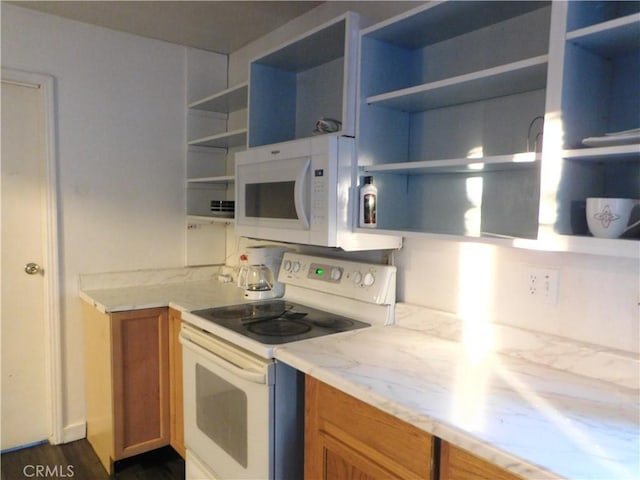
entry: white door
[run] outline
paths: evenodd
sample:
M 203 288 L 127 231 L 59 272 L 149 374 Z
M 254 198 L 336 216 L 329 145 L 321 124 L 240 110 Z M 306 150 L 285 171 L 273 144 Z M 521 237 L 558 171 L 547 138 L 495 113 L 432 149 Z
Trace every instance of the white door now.
M 2 252 L 1 307 L 1 348 L 2 374 L 1 441 L 3 450 L 48 439 L 51 433 L 48 377 L 46 363 L 48 356 L 45 292 L 46 259 L 44 246 L 46 209 L 44 96 L 42 88 L 3 82 L 1 92 L 1 206 L 1 248 Z M 26 264 L 34 264 L 27 274 Z

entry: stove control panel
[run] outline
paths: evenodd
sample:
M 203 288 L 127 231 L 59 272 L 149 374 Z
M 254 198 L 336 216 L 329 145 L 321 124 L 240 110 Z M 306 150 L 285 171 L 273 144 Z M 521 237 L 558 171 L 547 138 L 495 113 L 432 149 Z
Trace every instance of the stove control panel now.
M 279 282 L 377 304 L 395 304 L 396 267 L 392 266 L 357 262 L 306 255 L 290 252 L 285 252 L 278 277 Z
M 343 273 L 344 269 L 341 267 L 333 266 L 329 264 L 311 263 L 308 270 L 307 277 L 313 279 L 321 281 L 332 282 L 339 282 L 342 278 Z

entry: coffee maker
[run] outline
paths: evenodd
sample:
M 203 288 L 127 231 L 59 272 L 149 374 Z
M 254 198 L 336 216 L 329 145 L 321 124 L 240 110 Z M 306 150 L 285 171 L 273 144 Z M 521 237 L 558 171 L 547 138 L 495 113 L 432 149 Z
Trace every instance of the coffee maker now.
M 277 281 L 280 266 L 284 253 L 288 248 L 275 245 L 261 245 L 257 246 L 247 247 L 247 252 L 239 257 L 241 262 L 236 285 L 244 289 L 244 294 L 245 298 L 253 300 L 258 300 L 282 297 L 284 293 L 284 285 Z

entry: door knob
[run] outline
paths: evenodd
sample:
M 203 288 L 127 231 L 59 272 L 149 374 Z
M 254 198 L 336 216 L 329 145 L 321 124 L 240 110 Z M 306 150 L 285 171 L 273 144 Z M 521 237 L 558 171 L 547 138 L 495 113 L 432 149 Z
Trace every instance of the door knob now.
M 40 272 L 40 265 L 36 264 L 37 263 L 30 262 L 25 266 L 24 270 L 27 274 L 32 275 L 34 275 Z

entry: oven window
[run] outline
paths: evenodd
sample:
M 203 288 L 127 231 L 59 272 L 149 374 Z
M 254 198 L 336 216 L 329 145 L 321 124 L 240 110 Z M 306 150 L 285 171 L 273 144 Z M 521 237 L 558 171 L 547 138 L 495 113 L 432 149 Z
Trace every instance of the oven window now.
M 295 181 L 280 182 L 254 183 L 245 185 L 245 215 L 248 217 L 267 218 L 282 219 L 299 219 L 295 209 L 295 199 L 294 195 L 295 187 Z
M 247 420 L 247 398 L 245 392 L 211 372 L 201 365 L 196 363 L 196 421 L 198 429 L 205 434 L 228 454 L 246 469 L 247 465 L 247 443 L 248 439 Z

